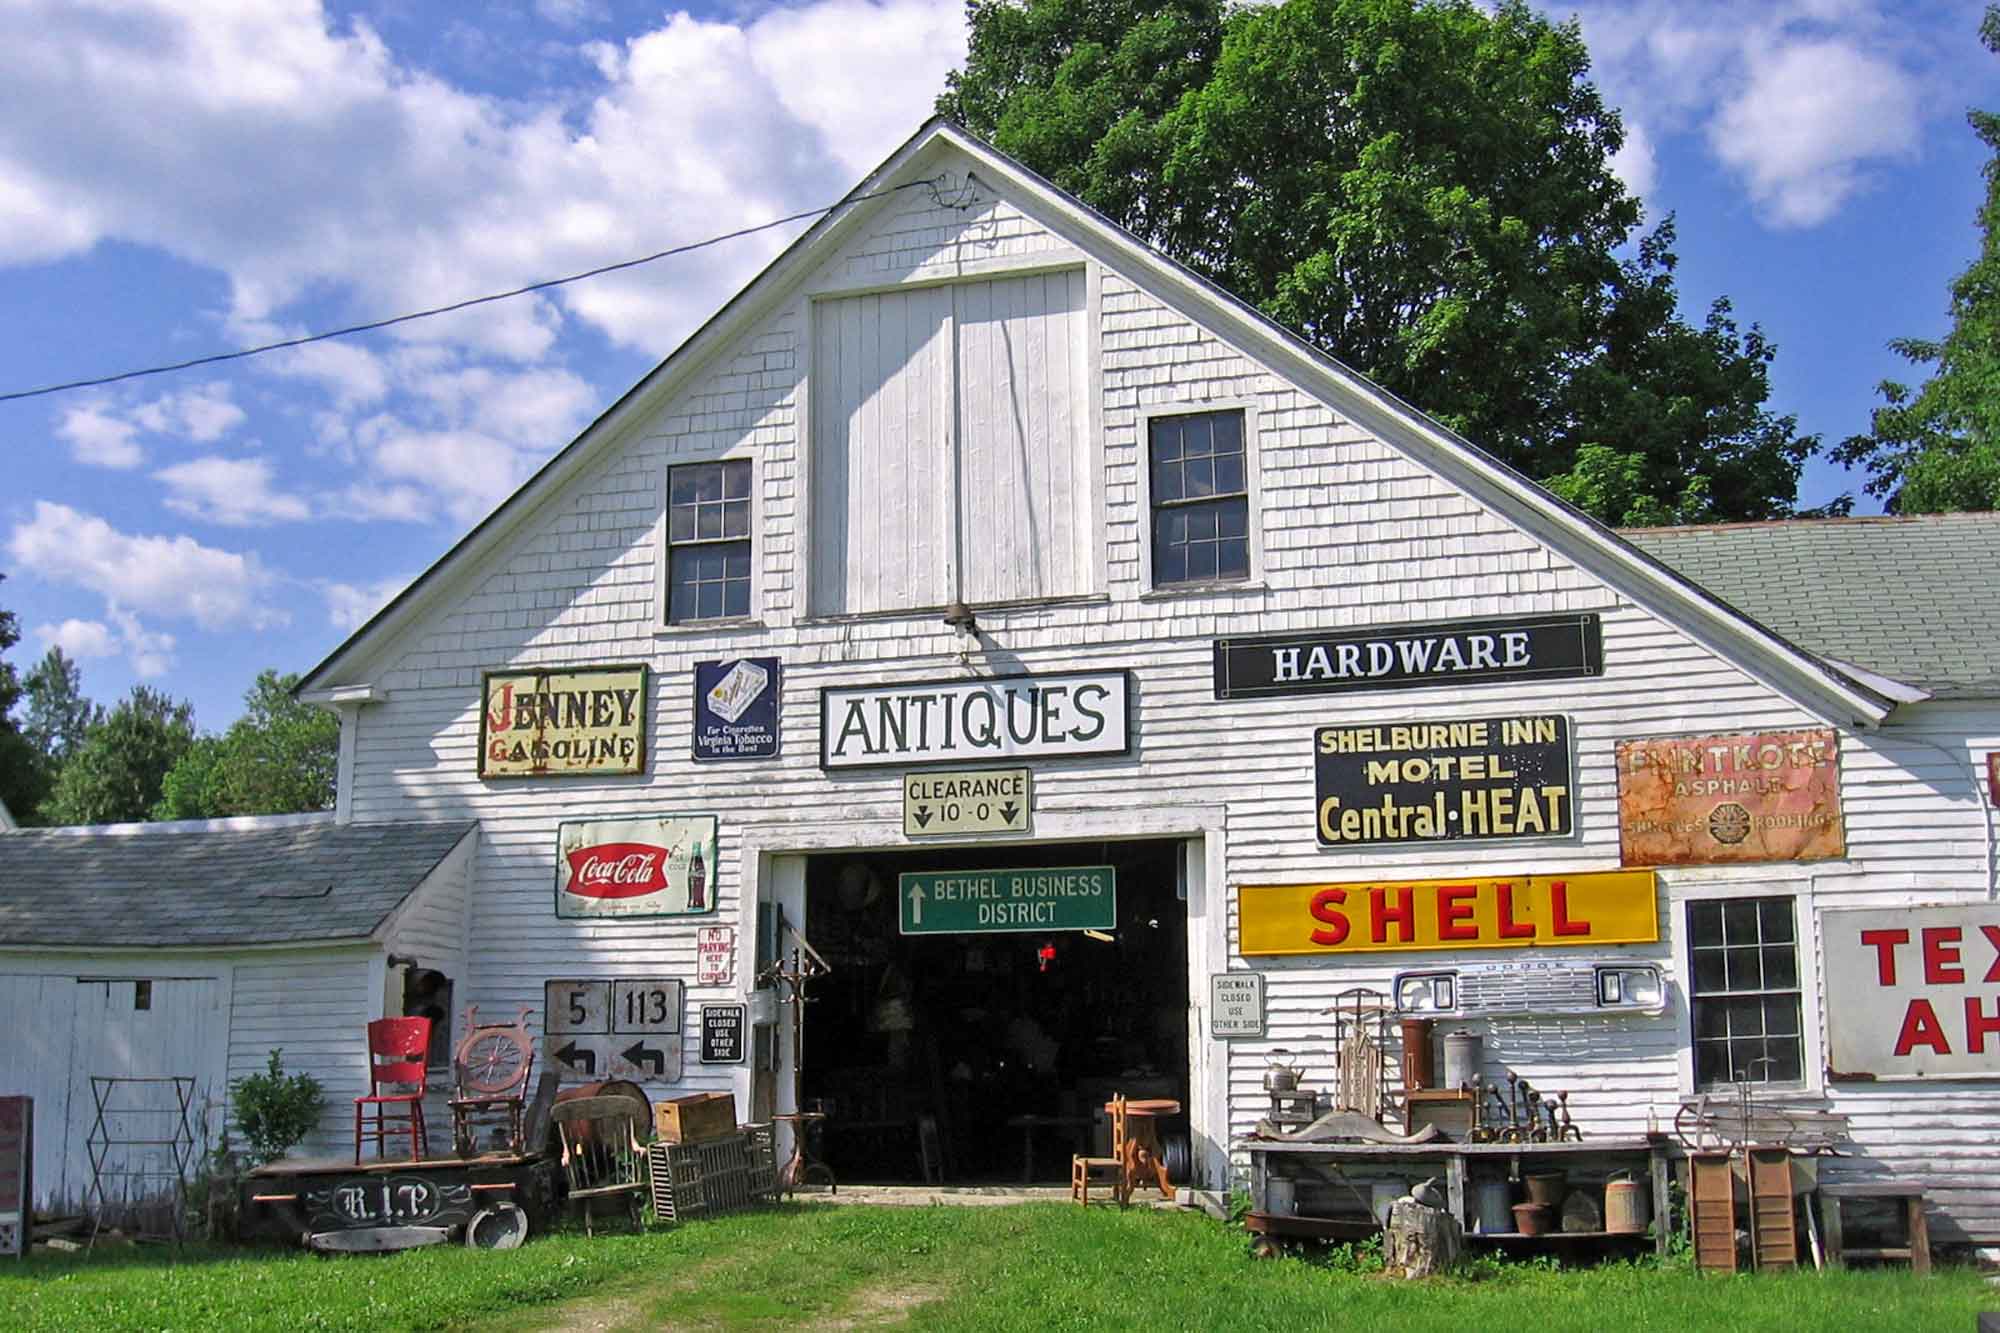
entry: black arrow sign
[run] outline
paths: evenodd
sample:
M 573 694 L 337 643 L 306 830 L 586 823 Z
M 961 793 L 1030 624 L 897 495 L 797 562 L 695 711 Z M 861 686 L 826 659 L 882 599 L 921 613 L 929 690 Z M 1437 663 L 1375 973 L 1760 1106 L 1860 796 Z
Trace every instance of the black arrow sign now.
M 930 819 L 930 811 L 928 806 L 917 806 L 912 813 L 912 818 L 920 828 L 926 827 Z
M 595 1051 L 588 1048 L 580 1048 L 573 1041 L 553 1052 L 556 1058 L 586 1075 L 595 1077 Z
M 1000 811 L 1004 821 L 1010 824 L 1014 822 L 1020 807 L 1013 803 L 1009 803 L 1000 807 Z
M 664 1051 L 648 1047 L 642 1042 L 638 1042 L 620 1052 L 622 1058 L 643 1069 L 650 1066 L 653 1078 L 663 1078 L 666 1060 Z

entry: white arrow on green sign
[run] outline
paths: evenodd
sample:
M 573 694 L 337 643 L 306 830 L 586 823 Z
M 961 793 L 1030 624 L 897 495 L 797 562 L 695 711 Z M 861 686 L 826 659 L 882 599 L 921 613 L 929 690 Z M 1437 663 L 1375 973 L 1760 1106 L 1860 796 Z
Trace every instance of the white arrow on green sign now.
M 1108 866 L 910 873 L 899 876 L 900 930 L 902 934 L 1041 932 L 1116 928 L 1115 868 Z

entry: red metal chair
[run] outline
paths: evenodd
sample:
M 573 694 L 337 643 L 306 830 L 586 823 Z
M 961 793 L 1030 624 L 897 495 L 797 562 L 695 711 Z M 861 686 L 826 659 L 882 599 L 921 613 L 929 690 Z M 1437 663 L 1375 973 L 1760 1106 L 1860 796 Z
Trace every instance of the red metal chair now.
M 408 1132 L 411 1143 L 411 1160 L 420 1160 L 429 1155 L 422 1102 L 427 1090 L 427 1058 L 432 1020 L 427 1017 L 381 1018 L 368 1024 L 370 1095 L 355 1098 L 355 1163 L 360 1164 L 364 1132 L 364 1112 L 373 1109 L 372 1133 L 379 1159 L 387 1136 Z

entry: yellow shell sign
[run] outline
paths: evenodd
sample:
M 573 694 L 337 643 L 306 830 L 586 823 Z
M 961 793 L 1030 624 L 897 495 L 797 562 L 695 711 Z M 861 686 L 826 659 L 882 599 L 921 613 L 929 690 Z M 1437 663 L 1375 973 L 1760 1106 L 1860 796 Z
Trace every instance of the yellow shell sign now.
M 1658 940 L 1655 876 L 1648 870 L 1540 876 L 1286 885 L 1239 886 L 1240 955 L 1303 955 L 1426 949 L 1438 950 L 1638 943 Z

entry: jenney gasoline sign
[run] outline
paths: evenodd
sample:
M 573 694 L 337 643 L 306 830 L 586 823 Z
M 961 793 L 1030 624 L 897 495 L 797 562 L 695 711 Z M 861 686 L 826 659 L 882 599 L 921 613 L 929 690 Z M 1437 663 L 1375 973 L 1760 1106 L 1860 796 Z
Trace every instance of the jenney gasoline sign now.
M 641 774 L 645 766 L 647 669 L 643 664 L 525 672 L 492 672 L 484 677 L 478 773 L 480 777 Z
M 1973 903 L 1964 905 L 1821 911 L 1829 1077 L 1836 1079 L 2000 1077 L 2000 904 Z

